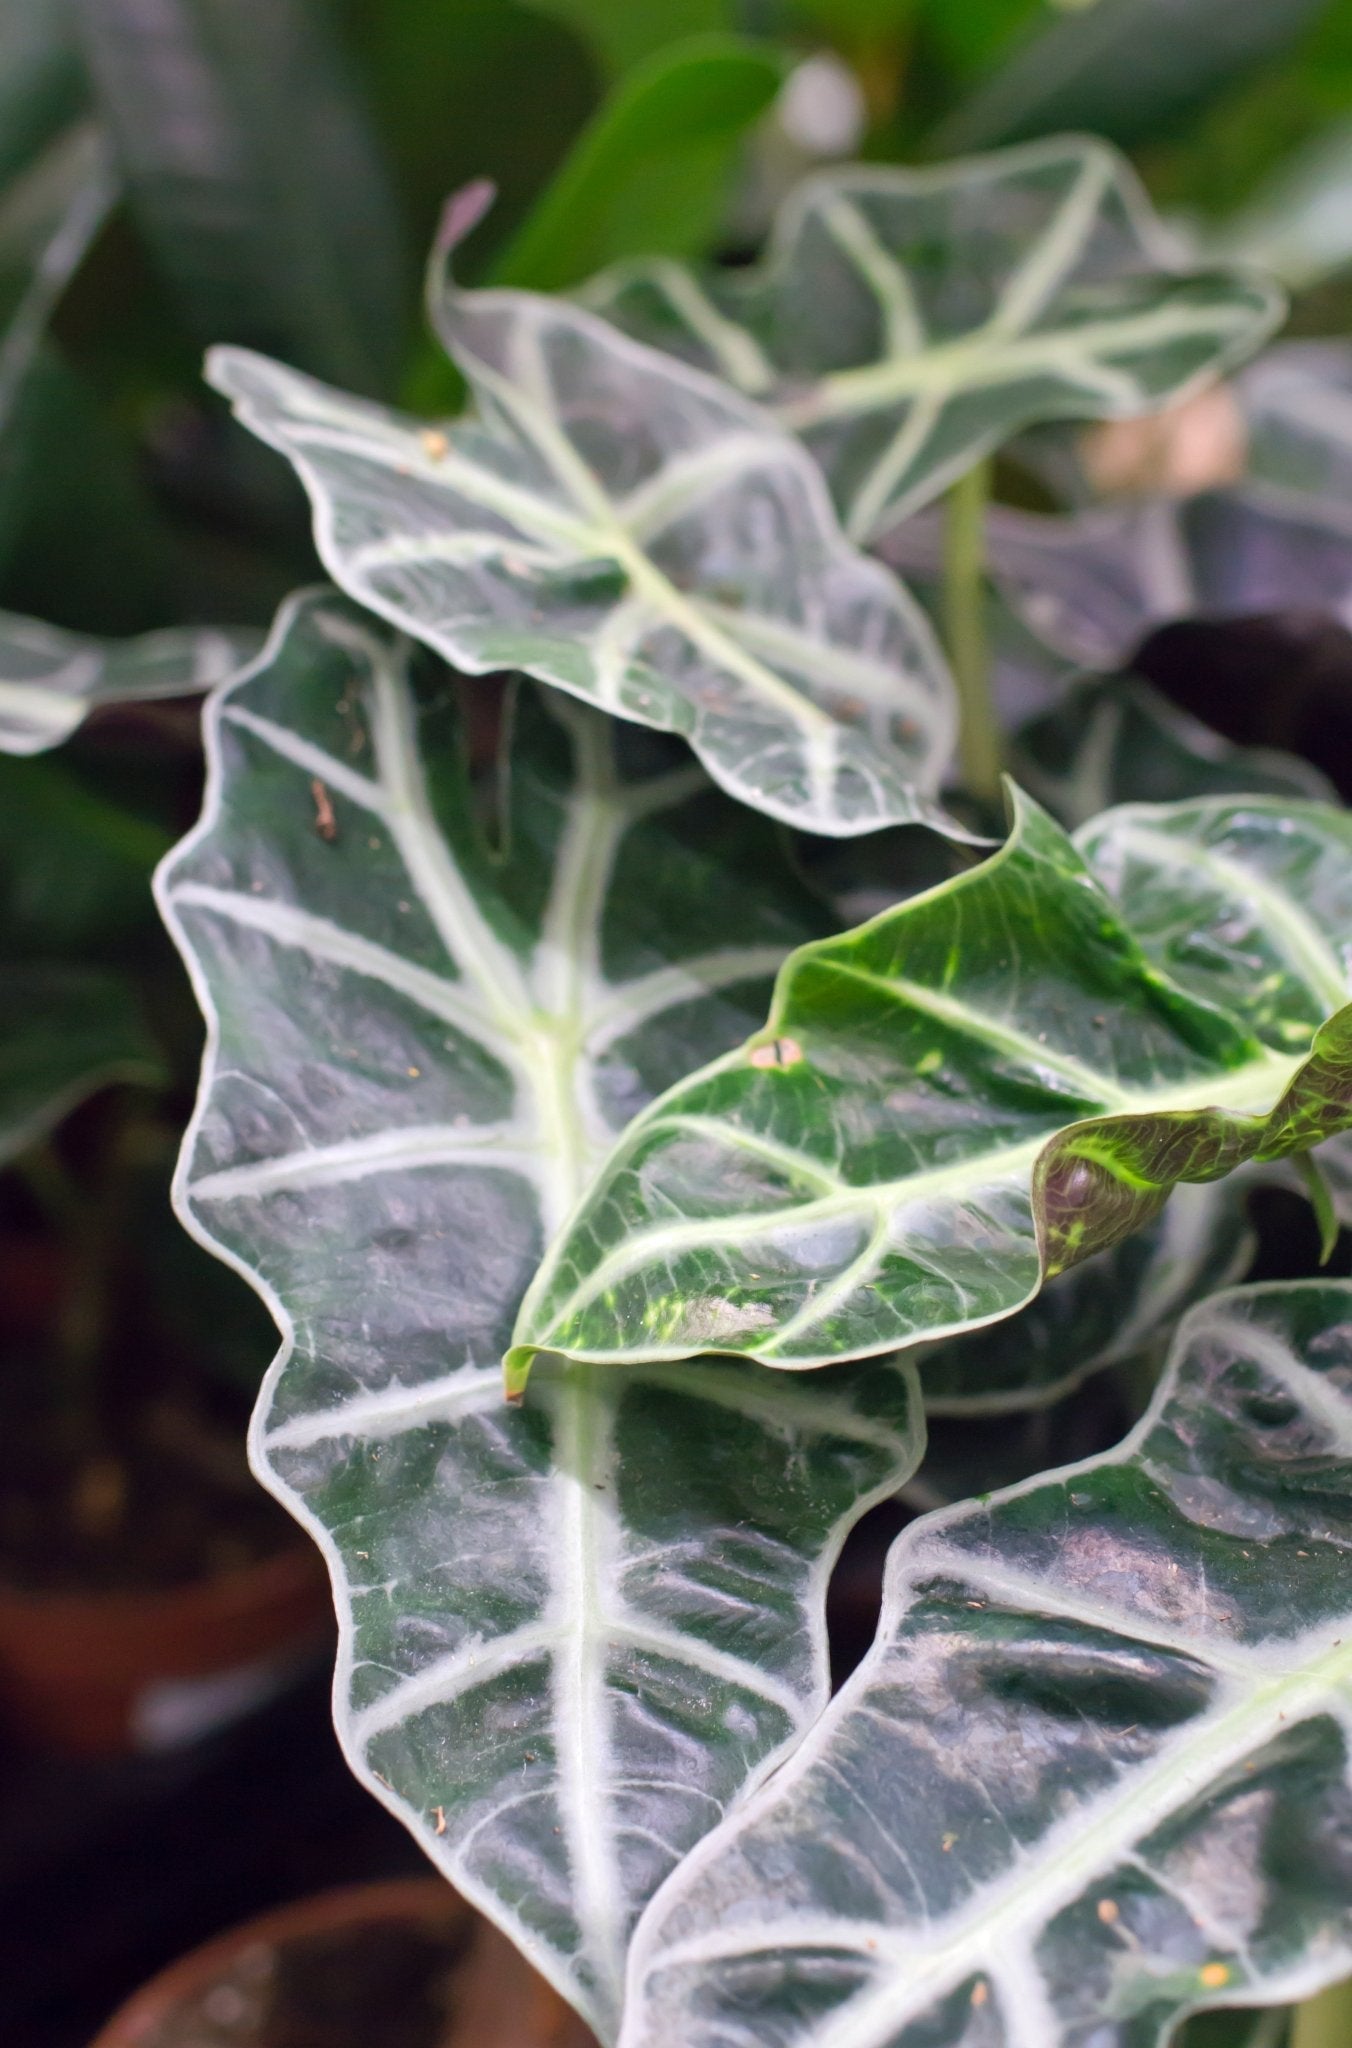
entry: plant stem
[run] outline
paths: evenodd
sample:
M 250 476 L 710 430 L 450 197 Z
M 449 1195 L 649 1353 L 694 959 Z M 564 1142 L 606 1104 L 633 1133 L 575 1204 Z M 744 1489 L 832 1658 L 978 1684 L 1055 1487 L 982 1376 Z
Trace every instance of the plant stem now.
M 1352 1979 L 1334 1985 L 1295 2008 L 1289 2048 L 1347 2048 L 1352 2041 Z
M 985 517 L 990 491 L 991 462 L 982 459 L 951 487 L 946 502 L 943 579 L 943 610 L 947 649 L 957 688 L 960 712 L 960 755 L 964 784 L 974 797 L 989 803 L 999 803 L 1001 763 L 999 736 L 989 684 L 989 664 L 984 608 Z

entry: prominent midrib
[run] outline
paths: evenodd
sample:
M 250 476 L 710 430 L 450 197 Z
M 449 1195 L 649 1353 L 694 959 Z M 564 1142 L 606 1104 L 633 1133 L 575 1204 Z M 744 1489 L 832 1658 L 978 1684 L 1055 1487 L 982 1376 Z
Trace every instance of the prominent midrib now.
M 1237 312 L 1159 307 L 1140 315 L 1006 340 L 989 324 L 960 340 L 932 345 L 922 354 L 828 374 L 805 396 L 782 403 L 774 410 L 782 423 L 798 433 L 829 420 L 927 394 L 947 396 L 1017 381 L 1039 370 L 1063 368 L 1073 375 L 1077 359 L 1098 350 L 1115 357 L 1160 340 L 1242 327 Z
M 890 1206 L 987 1186 L 1032 1166 L 1048 1142 L 1083 1117 L 1049 1127 L 1018 1145 L 975 1155 L 949 1166 L 929 1169 L 892 1181 L 850 1186 L 807 1202 L 789 1203 L 779 1209 L 712 1216 L 633 1233 L 598 1264 L 566 1301 L 549 1312 L 548 1330 L 560 1332 L 575 1314 L 606 1287 L 634 1273 L 655 1256 L 701 1248 L 711 1240 L 736 1244 L 768 1237 L 778 1228 L 793 1228 L 854 1213 L 866 1216 Z M 1278 1101 L 1309 1053 L 1287 1058 L 1268 1051 L 1264 1056 L 1210 1083 L 1203 1078 L 1154 1093 L 1124 1093 L 1092 1115 L 1149 1115 L 1175 1110 L 1227 1109 L 1256 1114 L 1270 1093 Z M 736 1149 L 736 1133 L 728 1132 L 728 1149 Z
M 1007 1883 L 998 1902 L 969 1916 L 955 1937 L 930 1953 L 909 1941 L 879 1942 L 880 1953 L 905 1973 L 906 2010 L 901 2010 L 896 1980 L 880 1985 L 812 2037 L 812 2048 L 886 2048 L 902 2022 L 919 2016 L 929 2004 L 968 1975 L 988 1975 L 999 1985 L 1002 1941 L 1017 1938 L 1029 1921 L 1044 1927 L 1056 1913 L 1076 1900 L 1096 1874 L 1110 1872 L 1116 1859 L 1194 1797 L 1201 1786 L 1212 1784 L 1291 1724 L 1318 1714 L 1332 1694 L 1352 1684 L 1352 1642 L 1341 1642 L 1327 1649 L 1301 1676 L 1276 1675 L 1215 1719 L 1205 1713 L 1158 1768 L 1141 1767 L 1129 1789 L 1072 1816 L 1054 1855 L 1041 1861 L 1043 1874 Z
M 827 713 L 746 652 L 668 580 L 620 522 L 617 511 L 597 477 L 572 446 L 540 402 L 531 400 L 509 377 L 478 359 L 473 366 L 473 375 L 485 382 L 509 412 L 593 525 L 600 551 L 610 554 L 624 570 L 634 591 L 683 631 L 693 644 L 747 683 L 759 695 L 779 702 L 799 725 L 835 731 L 835 721 Z

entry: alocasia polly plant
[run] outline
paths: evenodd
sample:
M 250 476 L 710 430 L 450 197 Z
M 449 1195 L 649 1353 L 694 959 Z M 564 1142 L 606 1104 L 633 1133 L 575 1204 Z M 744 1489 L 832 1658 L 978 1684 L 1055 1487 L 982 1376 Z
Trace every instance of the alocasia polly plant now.
M 771 406 L 803 438 L 823 467 L 848 533 L 862 541 L 877 537 L 1024 425 L 1051 419 L 1126 416 L 1158 405 L 1254 349 L 1280 318 L 1281 298 L 1268 283 L 1236 271 L 1189 272 L 1121 157 L 1092 138 L 1071 136 L 920 171 L 874 168 L 822 173 L 789 200 L 761 270 L 699 279 L 672 263 L 625 266 L 595 284 L 588 298 L 631 332 L 718 373 Z
M 204 1080 L 177 1181 L 186 1226 L 256 1285 L 284 1335 L 254 1422 L 254 1467 L 325 1551 L 341 1621 L 336 1721 L 352 1767 L 609 2040 L 651 2048 L 1153 2048 L 1193 2008 L 1297 1997 L 1348 1968 L 1344 1765 L 1349 1286 L 1333 1279 L 1215 1295 L 1248 1269 L 1253 1181 L 1298 1170 L 1329 1236 L 1335 1215 L 1314 1148 L 1352 1126 L 1352 827 L 1314 770 L 1226 746 L 1119 680 L 1074 685 L 1013 620 L 1021 709 L 1005 753 L 1051 808 L 1009 785 L 1009 827 L 953 771 L 959 698 L 923 605 L 866 545 L 952 482 L 1022 426 L 1157 407 L 1224 371 L 1267 336 L 1281 295 L 1243 271 L 1186 269 L 1111 150 L 1074 138 L 935 169 L 836 171 L 808 182 L 759 268 L 704 277 L 666 263 L 627 265 L 571 300 L 450 283 L 443 256 L 479 217 L 481 190 L 452 205 L 429 291 L 435 323 L 469 388 L 463 416 L 429 424 L 237 347 L 212 354 L 211 379 L 308 488 L 320 556 L 339 585 L 290 599 L 261 655 L 208 699 L 206 812 L 157 881 L 210 1029 Z M 1116 1375 L 1138 1416 L 1183 1312 L 1191 1315 L 1147 1416 L 1121 1449 L 921 1520 L 897 1545 L 876 1649 L 830 1708 L 825 1587 L 849 1527 L 887 1495 L 923 1502 L 924 1399 L 951 1431 L 1018 1409 L 1046 1409 L 1092 1374 Z M 983 598 L 942 564 L 948 628 Z M 884 905 L 854 930 L 839 901 Z
M 526 1949 L 602 2025 L 618 2014 L 625 1942 L 637 1913 L 681 1855 L 818 1714 L 827 1695 L 822 1584 L 850 1520 L 911 1475 L 923 1441 L 919 1393 L 904 1361 L 807 1382 L 796 1404 L 756 1367 L 626 1375 L 562 1366 L 519 1413 L 503 1407 L 499 1360 L 532 1265 L 615 1129 L 655 1090 L 744 1029 L 786 947 L 818 918 L 763 821 L 731 804 L 680 754 L 563 697 L 522 704 L 504 846 L 495 852 L 472 818 L 446 673 L 343 602 L 320 594 L 291 608 L 255 672 L 212 702 L 213 787 L 204 824 L 162 873 L 161 902 L 190 953 L 213 1030 L 206 1093 L 183 1163 L 182 1204 L 204 1239 L 255 1274 L 291 1334 L 259 1409 L 254 1455 L 270 1484 L 324 1537 L 346 1616 L 338 1722 L 354 1764 L 416 1828 L 456 1884 L 500 1914 Z M 315 834 L 314 784 L 328 792 L 328 837 Z

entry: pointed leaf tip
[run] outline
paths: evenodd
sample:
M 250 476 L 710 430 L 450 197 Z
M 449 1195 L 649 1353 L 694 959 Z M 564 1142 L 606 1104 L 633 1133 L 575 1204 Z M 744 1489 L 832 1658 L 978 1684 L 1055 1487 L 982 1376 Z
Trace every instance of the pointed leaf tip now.
M 485 177 L 473 180 L 450 195 L 444 203 L 434 243 L 434 258 L 444 261 L 468 236 L 486 215 L 496 200 L 497 188 L 493 180 Z

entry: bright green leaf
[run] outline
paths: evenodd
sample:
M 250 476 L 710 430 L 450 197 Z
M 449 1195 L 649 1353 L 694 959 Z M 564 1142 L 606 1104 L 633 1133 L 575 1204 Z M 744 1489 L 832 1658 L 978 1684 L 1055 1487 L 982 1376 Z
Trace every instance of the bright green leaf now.
M 622 266 L 589 286 L 587 300 L 638 339 L 663 347 L 770 403 L 821 463 L 848 532 L 859 541 L 873 540 L 1022 427 L 1040 419 L 1126 417 L 1175 399 L 1257 347 L 1282 316 L 1280 291 L 1243 271 L 1186 270 L 1126 161 L 1101 141 L 1072 136 L 929 169 L 864 168 L 818 173 L 790 196 L 761 267 L 693 275 L 671 262 Z
M 390 391 L 398 380 L 409 305 L 399 222 L 378 150 L 340 56 L 322 0 L 163 0 L 149 15 L 139 0 L 77 0 L 77 12 L 103 115 L 113 134 L 133 208 L 192 329 L 206 343 L 231 338 L 275 349 L 362 390 Z
M 140 1017 L 132 991 L 118 975 L 80 966 L 48 962 L 20 966 L 8 962 L 0 979 L 0 1165 L 7 1162 L 38 1141 L 84 1099 L 113 1082 L 157 1083 L 163 1078 L 162 1063 Z
M 71 633 L 40 621 L 0 612 L 0 752 L 22 755 L 37 754 L 66 740 L 90 711 L 100 705 L 198 694 L 223 681 L 258 650 L 258 636 L 243 629 L 171 628 L 119 643 Z
M 1304 1150 L 1352 1122 L 1352 817 L 1329 807 L 1256 798 L 1113 810 L 1071 840 L 1017 791 L 1010 839 L 989 861 L 841 937 L 806 945 L 784 966 L 766 1028 L 636 1118 L 550 1252 L 523 1305 L 508 1363 L 509 1384 L 520 1387 L 538 1350 L 612 1362 L 668 1360 L 694 1352 L 739 1352 L 785 1368 L 806 1368 L 973 1329 L 1023 1307 L 1046 1276 L 1122 1239 L 1155 1216 L 1177 1181 L 1210 1181 L 1248 1161 Z
M 1352 1912 L 1352 1639 L 1347 1596 L 1352 1533 L 1352 1285 L 1305 1282 L 1232 1291 L 1191 1313 L 1147 1417 L 1118 1450 L 912 1525 L 893 1548 L 878 1643 L 812 1734 L 769 1786 L 698 1848 L 648 1912 L 635 1941 L 624 2048 L 1062 2048 L 1158 2048 L 1187 2011 L 1298 1999 L 1349 1970 Z
M 592 121 L 522 227 L 494 266 L 495 282 L 551 291 L 570 287 L 607 263 L 640 254 L 690 255 L 703 252 L 714 232 L 734 154 L 749 128 L 769 106 L 782 80 L 783 65 L 773 53 L 740 38 L 702 37 L 661 52 L 623 80 Z
M 929 626 L 890 574 L 842 540 L 812 461 L 755 406 L 666 356 L 640 348 L 595 316 L 563 302 L 511 291 L 445 292 L 438 309 L 442 333 L 480 400 L 481 415 L 440 430 L 335 392 L 266 359 L 232 349 L 212 352 L 209 373 L 249 427 L 292 459 L 314 502 L 317 544 L 331 574 L 353 596 L 472 672 L 517 668 L 625 719 L 683 735 L 718 781 L 746 803 L 805 828 L 842 836 L 919 818 L 951 830 L 933 796 L 952 749 L 953 689 Z
M 717 792 L 677 748 L 546 691 L 521 702 L 505 852 L 480 841 L 460 761 L 446 673 L 334 596 L 294 600 L 255 671 L 210 702 L 211 783 L 203 823 L 161 871 L 160 901 L 191 967 L 211 1034 L 201 1106 L 186 1145 L 177 1199 L 193 1233 L 252 1278 L 286 1335 L 253 1428 L 256 1470 L 320 1541 L 332 1570 L 342 1629 L 336 1716 L 347 1756 L 444 1871 L 604 2028 L 613 2022 L 628 1926 L 677 1859 L 815 1717 L 828 1695 L 823 1606 L 826 1573 L 850 1522 L 914 1469 L 922 1424 L 909 1368 L 849 1370 L 790 1389 L 753 1367 L 628 1374 L 546 1367 L 523 1409 L 504 1406 L 498 1360 L 545 1232 L 557 1225 L 609 1139 L 656 1090 L 737 1038 L 763 1007 L 769 975 L 818 914 L 781 859 L 775 829 Z

